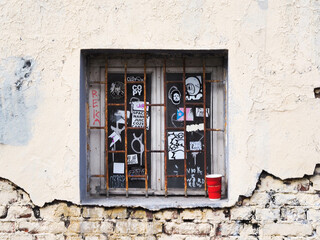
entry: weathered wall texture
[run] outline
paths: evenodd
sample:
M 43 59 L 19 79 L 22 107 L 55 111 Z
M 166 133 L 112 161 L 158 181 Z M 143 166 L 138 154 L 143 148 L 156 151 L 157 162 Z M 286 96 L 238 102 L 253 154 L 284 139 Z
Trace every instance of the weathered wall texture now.
M 55 199 L 60 199 L 79 203 L 79 91 L 80 49 L 90 48 L 121 49 L 229 49 L 228 116 L 228 164 L 230 205 L 236 202 L 239 195 L 250 195 L 263 169 L 280 178 L 301 177 L 305 174 L 312 174 L 315 164 L 320 160 L 320 108 L 319 99 L 314 99 L 313 88 L 320 86 L 320 0 L 288 0 L 270 1 L 266 0 L 174 1 L 151 0 L 87 1 L 45 1 L 0 0 L 0 65 L 0 164 L 0 176 L 9 179 L 25 189 L 30 195 L 35 204 L 42 205 Z M 29 77 L 18 75 L 24 71 L 23 59 L 30 60 Z
M 200 209 L 169 209 L 158 211 L 150 211 L 138 208 L 111 208 L 78 206 L 71 203 L 61 202 L 54 202 L 39 208 L 32 203 L 27 193 L 10 182 L 5 180 L 0 180 L 0 239 L 25 240 L 74 240 L 78 239 L 95 240 L 113 239 L 156 240 L 170 239 L 183 240 L 235 239 L 251 240 L 255 239 L 274 240 L 293 239 L 315 240 L 320 238 L 320 200 L 319 196 L 320 186 L 320 175 L 314 175 L 301 179 L 289 180 L 284 182 L 267 174 L 263 174 L 256 190 L 250 198 L 241 198 L 234 207 L 223 209 L 204 208 Z

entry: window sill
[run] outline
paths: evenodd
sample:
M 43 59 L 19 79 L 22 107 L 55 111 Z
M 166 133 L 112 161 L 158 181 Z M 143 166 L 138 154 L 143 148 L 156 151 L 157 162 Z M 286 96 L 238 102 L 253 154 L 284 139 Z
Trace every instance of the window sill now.
M 208 198 L 196 196 L 197 197 L 188 196 L 190 197 L 168 197 L 168 198 L 160 196 L 151 196 L 147 198 L 143 197 L 136 197 L 132 196 L 128 198 L 122 197 L 113 196 L 109 198 L 84 199 L 81 203 L 84 205 L 97 205 L 107 207 L 141 207 L 153 211 L 171 208 L 201 208 L 205 207 L 212 208 L 222 208 L 228 206 L 229 202 L 228 199 L 215 200 L 213 201 Z

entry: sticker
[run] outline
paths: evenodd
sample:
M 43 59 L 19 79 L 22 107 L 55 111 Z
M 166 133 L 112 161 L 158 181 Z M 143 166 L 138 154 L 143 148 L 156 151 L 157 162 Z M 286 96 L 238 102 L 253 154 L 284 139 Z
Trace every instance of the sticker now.
M 181 93 L 180 92 L 176 86 L 172 86 L 169 91 L 168 93 L 168 97 L 174 105 L 176 105 L 180 104 L 181 97 Z
M 186 100 L 197 100 L 201 99 L 203 95 L 202 92 L 202 83 L 201 76 L 197 76 L 195 77 L 189 77 L 185 80 L 186 88 Z
M 115 162 L 113 166 L 113 173 L 116 174 L 124 174 L 124 163 L 119 163 Z
M 168 132 L 168 148 L 169 160 L 185 159 L 184 158 L 184 132 L 180 131 L 176 132 Z
M 191 141 L 190 144 L 190 150 L 202 150 L 201 142 L 199 141 Z
M 131 108 L 132 112 L 134 110 L 140 111 L 144 111 L 144 101 L 133 101 L 135 102 L 131 102 Z M 149 110 L 149 106 L 147 106 L 146 109 L 147 112 Z M 149 104 L 149 102 L 146 102 L 146 104 Z
M 202 122 L 201 124 L 197 124 L 187 125 L 186 127 L 186 131 L 188 132 L 199 131 L 203 131 L 204 129 L 204 125 Z
M 144 111 L 132 111 L 132 127 L 135 127 L 144 128 Z M 150 118 L 147 113 L 147 130 L 149 130 L 149 126 Z
M 112 141 L 110 145 L 111 148 L 115 143 L 121 139 L 121 137 L 115 132 L 114 132 L 110 135 L 109 136 L 110 139 L 111 137 Z
M 125 111 L 121 110 L 118 110 L 118 111 L 114 113 L 115 121 L 118 123 L 125 124 Z M 127 119 L 131 118 L 130 117 L 130 111 L 127 111 Z
M 195 111 L 196 109 L 195 113 L 196 117 L 204 117 L 204 113 L 202 112 L 204 112 L 203 108 L 196 108 Z M 209 108 L 206 108 L 206 117 L 209 117 Z
M 128 165 L 138 164 L 138 158 L 137 154 L 130 154 L 132 155 L 127 155 L 127 161 Z
M 144 165 L 141 163 L 143 163 L 143 159 L 144 145 L 142 142 L 142 140 L 143 134 L 141 133 L 142 134 L 138 137 L 137 138 L 134 132 L 133 134 L 133 138 L 134 138 L 131 143 L 131 147 L 134 152 L 140 155 L 140 165 Z M 138 145 L 133 143 L 136 142 L 137 142 L 139 146 L 137 150 L 135 147 L 135 145 Z
M 139 76 L 128 76 L 127 79 L 128 82 L 143 81 L 145 80 L 141 77 Z
M 115 99 L 119 99 L 123 97 L 124 95 L 124 84 L 121 82 L 118 81 L 116 82 L 111 83 L 110 92 L 111 96 Z
M 142 90 L 142 85 L 134 85 L 133 84 L 132 89 L 133 96 L 137 95 L 141 96 Z
M 193 111 L 192 108 L 186 108 L 186 121 L 193 121 L 194 119 Z M 177 110 L 177 121 L 184 121 L 184 108 L 180 108 L 178 109 Z

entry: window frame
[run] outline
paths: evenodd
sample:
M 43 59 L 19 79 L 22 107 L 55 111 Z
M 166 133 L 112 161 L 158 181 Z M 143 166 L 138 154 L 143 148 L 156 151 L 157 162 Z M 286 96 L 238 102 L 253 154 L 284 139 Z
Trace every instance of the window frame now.
M 164 193 L 163 186 L 164 182 L 163 178 L 160 184 L 158 184 L 157 178 L 160 174 L 163 177 L 163 173 L 159 172 L 155 176 L 151 173 L 152 178 L 151 183 L 151 188 L 148 188 L 148 192 L 155 195 L 163 195 Z M 159 77 L 162 83 L 164 78 L 164 74 L 161 67 L 149 67 L 145 69 L 147 73 L 151 73 L 152 77 L 151 76 L 152 82 L 157 80 Z M 131 188 L 130 187 L 127 193 L 131 195 L 139 194 L 137 195 L 143 194 L 144 190 Z M 112 67 L 107 70 L 111 73 L 123 73 L 123 68 Z M 200 191 L 203 195 L 203 190 L 195 190 L 188 188 L 188 195 L 199 195 Z M 170 188 L 170 194 L 175 195 L 175 194 L 179 195 L 183 195 L 181 189 L 176 189 Z M 179 67 L 166 67 L 166 73 L 173 72 L 179 72 Z M 126 70 L 131 73 L 137 72 L 141 73 L 141 68 L 135 67 L 131 67 Z M 227 92 L 226 75 L 224 80 L 225 84 L 225 106 L 227 106 Z M 155 161 L 157 164 L 157 166 L 160 164 L 160 170 L 164 170 L 164 161 Z M 192 72 L 194 69 L 200 72 L 198 67 L 193 68 L 189 66 L 186 72 Z M 118 191 L 117 189 L 115 190 L 109 190 L 111 194 L 118 193 L 122 193 L 123 195 L 123 190 Z M 207 70 L 209 67 L 206 67 L 206 71 L 207 72 L 212 72 Z M 156 133 L 151 131 L 151 135 Z M 227 131 L 225 127 L 225 136 Z M 226 136 L 224 142 L 227 142 Z M 227 117 L 225 114 L 225 120 Z M 212 158 L 210 162 L 213 162 Z M 151 169 L 155 169 L 152 166 Z M 155 191 L 153 189 L 155 185 Z M 158 167 L 155 168 L 159 170 Z M 155 77 L 152 76 L 155 74 Z M 153 162 L 153 159 L 150 160 Z M 150 165 L 154 166 L 153 164 Z M 88 69 L 88 64 L 87 67 Z M 204 193 L 205 195 L 205 190 Z

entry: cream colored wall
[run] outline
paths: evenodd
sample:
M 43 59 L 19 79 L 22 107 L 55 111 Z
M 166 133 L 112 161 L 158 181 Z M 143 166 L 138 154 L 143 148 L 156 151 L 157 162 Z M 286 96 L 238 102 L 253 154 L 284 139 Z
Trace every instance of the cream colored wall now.
M 320 101 L 314 98 L 313 89 L 320 86 L 320 2 L 315 0 L 277 1 L 265 0 L 175 1 L 147 0 L 92 1 L 0 0 L 0 99 L 2 115 L 0 131 L 0 176 L 9 179 L 26 190 L 35 204 L 42 205 L 55 199 L 62 199 L 79 203 L 79 91 L 80 49 L 96 48 L 119 49 L 229 49 L 229 107 L 228 112 L 229 142 L 228 149 L 229 193 L 230 205 L 241 195 L 250 195 L 261 171 L 265 170 L 281 178 L 291 178 L 313 173 L 315 164 L 320 162 Z M 33 61 L 30 78 L 25 78 L 23 93 L 14 90 L 18 70 L 24 69 L 21 57 Z M 10 116 L 16 116 L 24 127 L 9 127 Z M 20 107 L 19 98 L 29 107 Z M 23 136 L 24 141 L 14 141 L 19 138 Z M 11 135 L 10 142 L 5 137 Z

